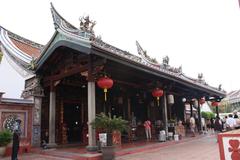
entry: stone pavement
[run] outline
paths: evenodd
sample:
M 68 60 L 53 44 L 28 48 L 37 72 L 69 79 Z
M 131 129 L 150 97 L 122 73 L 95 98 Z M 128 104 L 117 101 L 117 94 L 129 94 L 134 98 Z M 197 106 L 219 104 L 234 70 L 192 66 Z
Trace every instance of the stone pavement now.
M 115 159 L 118 160 L 217 160 L 221 159 L 219 157 L 218 144 L 216 140 L 215 136 L 206 136 L 204 137 L 199 139 L 195 139 L 191 141 L 181 143 L 167 146 L 155 149 L 143 151 L 139 153 L 130 154 L 128 155 L 119 156 Z
M 219 156 L 218 145 L 215 137 L 211 135 L 205 136 L 200 136 L 193 138 L 187 138 L 186 140 L 182 140 L 178 142 L 171 141 L 163 143 L 149 142 L 141 142 L 141 144 L 129 144 L 126 146 L 123 145 L 123 147 L 116 150 L 116 154 L 117 160 L 193 160 L 191 159 L 198 160 L 219 160 Z M 90 158 L 94 154 L 87 154 L 84 148 L 78 148 L 73 148 L 57 149 L 47 150 L 49 151 L 31 153 L 29 154 L 19 155 L 19 160 L 86 160 L 92 159 L 96 160 L 101 158 Z M 9 156 L 6 158 L 0 158 L 2 160 L 10 160 Z M 83 158 L 83 155 L 88 156 L 88 158 Z

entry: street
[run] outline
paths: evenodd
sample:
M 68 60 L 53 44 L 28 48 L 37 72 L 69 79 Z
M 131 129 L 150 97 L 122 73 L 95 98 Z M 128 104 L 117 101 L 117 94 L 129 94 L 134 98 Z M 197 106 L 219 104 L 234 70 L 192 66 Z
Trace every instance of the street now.
M 218 145 L 214 136 L 207 136 L 202 138 L 193 140 L 191 141 L 173 145 L 155 149 L 151 150 L 144 151 L 140 153 L 138 153 L 122 156 L 115 158 L 118 160 L 219 160 L 219 156 Z
M 219 160 L 218 144 L 214 135 L 208 135 L 201 137 L 191 138 L 186 141 L 183 140 L 176 144 L 172 141 L 173 143 L 166 145 L 163 143 L 153 143 L 146 146 L 138 146 L 127 148 L 117 150 L 116 160 Z M 31 153 L 27 154 L 19 155 L 19 160 L 73 160 L 71 159 L 78 160 L 84 160 L 83 155 L 88 155 L 82 151 L 84 149 L 74 148 L 66 148 L 64 149 L 50 150 L 45 152 L 39 153 Z M 2 158 L 2 160 L 10 160 L 10 156 L 5 158 Z M 88 154 L 89 157 L 93 154 Z

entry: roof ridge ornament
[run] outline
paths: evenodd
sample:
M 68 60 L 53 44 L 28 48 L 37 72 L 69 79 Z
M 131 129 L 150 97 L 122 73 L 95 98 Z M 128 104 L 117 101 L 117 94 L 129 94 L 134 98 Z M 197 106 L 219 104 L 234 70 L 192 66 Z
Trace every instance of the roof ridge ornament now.
M 165 67 L 169 66 L 169 60 L 170 60 L 168 56 L 166 55 L 167 56 L 163 57 L 163 61 L 162 62 Z
M 141 57 L 143 60 L 144 61 L 149 64 L 160 68 L 160 64 L 158 64 L 157 60 L 155 58 L 151 58 L 151 57 L 147 55 L 147 51 L 145 50 L 143 50 L 138 41 L 136 41 L 136 45 L 137 47 L 138 53 Z
M 85 16 L 86 17 L 83 16 L 79 18 L 80 24 L 80 30 L 87 32 L 88 32 L 94 35 L 94 30 L 93 29 L 96 24 L 96 21 L 94 21 L 90 20 L 89 15 Z
M 66 20 L 57 12 L 52 3 L 50 3 L 51 5 L 51 11 L 54 23 L 55 29 L 56 30 L 64 35 L 70 35 L 76 39 L 74 40 L 83 40 L 92 41 L 95 39 L 95 35 L 93 31 L 93 27 L 95 26 L 96 22 L 94 21 L 90 21 L 89 16 L 79 18 L 80 22 L 80 29 L 76 27 L 70 23 Z
M 138 53 L 141 57 L 144 63 L 146 63 L 151 66 L 151 65 L 160 69 L 162 69 L 172 72 L 177 73 L 179 73 L 177 74 L 182 73 L 182 66 L 178 67 L 180 68 L 171 67 L 169 64 L 169 57 L 167 56 L 163 57 L 163 59 L 162 64 L 159 64 L 155 58 L 150 58 L 152 57 L 148 56 L 146 51 L 145 50 L 144 51 L 137 40 L 136 42 Z

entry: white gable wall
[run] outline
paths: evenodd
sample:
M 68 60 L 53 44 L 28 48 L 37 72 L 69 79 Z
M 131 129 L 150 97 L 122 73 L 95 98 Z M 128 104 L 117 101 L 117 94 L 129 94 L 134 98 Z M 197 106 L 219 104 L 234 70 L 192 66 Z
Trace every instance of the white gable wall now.
M 212 110 L 211 110 L 209 105 L 207 104 L 209 103 L 204 103 L 201 107 L 201 111 L 208 112 L 212 112 Z
M 21 94 L 24 88 L 25 78 L 24 78 L 11 66 L 6 58 L 6 57 L 3 52 L 3 56 L 2 61 L 0 64 L 0 92 L 5 92 L 5 95 L 4 93 L 3 97 L 12 98 L 20 98 L 21 96 Z

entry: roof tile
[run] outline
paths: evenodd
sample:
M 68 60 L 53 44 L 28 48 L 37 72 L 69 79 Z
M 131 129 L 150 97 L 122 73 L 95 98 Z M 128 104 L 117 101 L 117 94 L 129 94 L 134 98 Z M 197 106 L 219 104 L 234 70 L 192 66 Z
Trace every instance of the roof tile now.
M 36 48 L 27 44 L 16 40 L 12 38 L 11 37 L 11 41 L 15 44 L 14 45 L 19 48 L 22 52 L 24 52 L 30 56 L 35 58 L 39 57 L 41 53 L 40 54 L 40 49 L 38 48 Z

